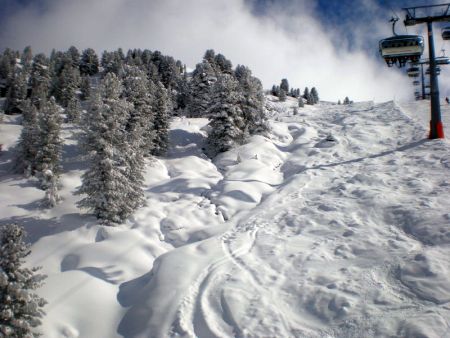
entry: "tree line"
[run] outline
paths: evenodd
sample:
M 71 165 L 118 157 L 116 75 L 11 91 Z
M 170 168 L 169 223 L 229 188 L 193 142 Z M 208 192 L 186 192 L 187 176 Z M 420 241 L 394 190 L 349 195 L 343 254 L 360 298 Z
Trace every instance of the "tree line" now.
M 244 143 L 251 135 L 267 132 L 268 128 L 264 107 L 264 96 L 261 82 L 254 76 L 248 67 L 241 65 L 233 68 L 231 61 L 221 54 L 217 54 L 212 50 L 207 50 L 202 60 L 191 74 L 187 73 L 185 65 L 169 56 L 164 56 L 158 51 L 134 49 L 124 54 L 120 48 L 115 51 L 104 51 L 100 60 L 93 49 L 89 48 L 80 53 L 74 46 L 65 51 L 52 51 L 50 58 L 41 53 L 34 56 L 29 46 L 21 53 L 6 48 L 0 58 L 0 79 L 6 99 L 4 108 L 6 114 L 22 114 L 22 131 L 18 144 L 15 169 L 27 177 L 35 176 L 45 193 L 44 204 L 49 207 L 55 206 L 59 199 L 58 192 L 60 185 L 62 146 L 61 129 L 63 121 L 78 124 L 82 131 L 81 145 L 90 165 L 82 177 L 82 184 L 76 193 L 84 196 L 77 205 L 92 211 L 97 218 L 106 224 L 120 223 L 144 203 L 143 186 L 143 174 L 145 158 L 165 155 L 169 145 L 169 129 L 170 117 L 175 114 L 209 119 L 209 131 L 206 141 L 206 153 L 212 157 L 236 145 Z
M 270 94 L 279 98 L 280 102 L 285 102 L 288 96 L 298 99 L 298 106 L 303 107 L 305 103 L 309 105 L 313 105 L 319 103 L 319 95 L 317 89 L 313 86 L 310 91 L 306 86 L 304 90 L 302 95 L 300 89 L 301 88 L 294 88 L 289 86 L 289 81 L 285 78 L 281 80 L 280 85 L 273 85 Z

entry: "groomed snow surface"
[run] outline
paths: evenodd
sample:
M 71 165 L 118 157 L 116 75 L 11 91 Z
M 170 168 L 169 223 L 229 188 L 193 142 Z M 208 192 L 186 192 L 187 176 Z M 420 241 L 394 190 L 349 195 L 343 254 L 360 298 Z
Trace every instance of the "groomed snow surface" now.
M 62 177 L 61 203 L 53 209 L 42 209 L 39 205 L 44 193 L 36 187 L 36 182 L 11 173 L 14 146 L 20 133 L 20 116 L 6 116 L 0 127 L 0 140 L 5 150 L 0 157 L 0 223 L 15 222 L 26 227 L 33 248 L 27 264 L 41 267 L 48 278 L 38 294 L 47 299 L 46 316 L 40 329 L 44 338 L 227 337 L 450 337 L 450 142 L 446 140 L 427 140 L 429 107 L 427 102 L 400 104 L 392 102 L 377 104 L 369 102 L 338 106 L 324 103 L 299 109 L 299 114 L 293 115 L 294 100 L 281 103 L 269 95 L 267 105 L 270 113 L 272 131 L 268 137 L 256 136 L 247 144 L 223 154 L 211 161 L 202 152 L 207 119 L 174 118 L 171 128 L 172 147 L 168 156 L 147 162 L 145 188 L 147 204 L 124 224 L 117 227 L 100 227 L 94 217 L 79 210 L 74 203 L 82 197 L 73 194 L 87 165 L 77 146 L 79 130 L 69 123 L 64 125 L 64 173 Z M 450 137 L 450 109 L 443 107 L 446 134 Z

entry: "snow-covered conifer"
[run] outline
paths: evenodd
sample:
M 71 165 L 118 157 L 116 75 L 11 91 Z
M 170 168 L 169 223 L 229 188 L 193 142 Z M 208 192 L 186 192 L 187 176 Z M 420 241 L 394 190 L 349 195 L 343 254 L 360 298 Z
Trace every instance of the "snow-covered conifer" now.
M 41 319 L 45 314 L 42 308 L 47 303 L 44 299 L 32 292 L 41 286 L 45 276 L 37 273 L 38 268 L 27 268 L 23 267 L 25 257 L 30 254 L 29 245 L 24 242 L 25 233 L 24 229 L 16 224 L 7 224 L 2 227 L 0 233 L 0 337 L 23 338 L 31 338 L 40 336 L 33 330 L 41 324 Z
M 121 57 L 119 53 L 116 51 L 111 52 L 105 51 L 102 53 L 101 64 L 103 68 L 103 72 L 104 74 L 113 73 L 117 75 L 118 76 L 122 76 L 124 71 L 124 61 Z
M 58 178 L 61 171 L 61 166 L 62 140 L 60 136 L 61 125 L 62 121 L 58 106 L 52 96 L 51 98 L 42 105 L 42 108 L 39 114 L 39 145 L 36 160 L 36 168 L 39 172 L 40 180 L 42 189 L 47 190 L 49 187 L 48 183 L 44 176 L 49 176 L 49 170 L 54 175 L 56 180 Z
M 302 97 L 299 97 L 298 100 L 298 106 L 301 108 L 305 107 L 304 106 L 304 102 Z
M 310 93 L 312 97 L 312 100 L 315 102 L 312 104 L 316 104 L 319 103 L 319 96 L 317 91 L 315 87 L 314 86 L 311 90 L 311 93 Z
M 82 53 L 80 62 L 80 66 L 79 66 L 81 74 L 91 76 L 97 74 L 99 70 L 98 68 L 99 66 L 99 62 L 98 57 L 95 51 L 91 48 L 86 48 Z
M 303 95 L 303 97 L 306 101 L 307 100 L 310 94 L 310 92 L 308 88 L 309 87 L 305 87 Z
M 277 87 L 276 85 L 273 85 L 271 90 L 271 94 L 274 96 L 278 96 L 278 92 Z
M 85 127 L 84 146 L 90 155 L 90 168 L 82 175 L 82 184 L 76 194 L 87 194 L 78 204 L 79 206 L 93 211 L 96 217 L 108 225 L 124 221 L 135 209 L 139 205 L 140 201 L 133 200 L 135 186 L 130 183 L 129 161 L 126 157 L 126 152 L 130 151 L 125 128 L 133 105 L 120 97 L 122 93 L 122 88 L 119 78 L 113 73 L 107 73 L 98 89 L 91 97 L 90 108 L 87 115 L 87 123 Z
M 27 86 L 28 88 L 27 79 L 27 73 L 22 69 L 17 66 L 9 80 L 7 85 L 9 89 L 8 90 L 5 103 L 5 114 L 16 114 L 22 112 L 21 105 L 26 98 L 27 94 Z
M 72 67 L 77 68 L 79 68 L 80 64 L 80 58 L 81 58 L 80 54 L 78 50 L 75 46 L 71 46 L 68 50 L 67 53 L 70 58 Z
M 315 103 L 315 101 L 313 96 L 310 92 L 307 97 L 306 102 L 309 105 L 314 105 Z
M 231 74 L 233 73 L 232 64 L 230 60 L 226 59 L 226 57 L 220 53 L 216 55 L 214 59 L 216 65 L 221 74 Z
M 82 100 L 86 100 L 89 98 L 91 90 L 91 86 L 89 76 L 87 75 L 83 75 L 81 78 L 80 86 L 81 98 Z
M 286 101 L 287 97 L 287 95 L 285 91 L 285 90 L 280 88 L 278 98 L 279 96 L 279 101 L 283 102 Z
M 213 68 L 209 62 L 204 61 L 201 63 L 197 64 L 196 68 L 193 73 L 191 82 L 190 83 L 190 89 L 191 95 L 190 102 L 188 107 L 189 117 L 205 117 L 211 102 L 212 88 L 217 79 Z
M 155 113 L 154 120 L 154 133 L 153 148 L 152 152 L 154 155 L 161 156 L 166 154 L 168 148 L 169 142 L 169 109 L 170 105 L 168 96 L 167 91 L 162 84 L 163 83 L 158 83 L 156 86 L 154 109 Z
M 263 88 L 260 80 L 255 77 L 253 77 L 250 69 L 242 65 L 237 65 L 235 72 L 235 76 L 239 83 L 239 86 L 243 100 L 240 104 L 244 116 L 245 124 L 245 131 L 247 135 L 251 135 L 266 132 L 268 129 L 267 118 L 264 109 L 264 97 Z
M 214 50 L 212 49 L 208 49 L 205 53 L 203 59 L 205 61 L 210 63 L 210 65 L 214 67 L 215 65 L 215 59 L 216 55 Z
M 228 150 L 235 145 L 242 143 L 245 137 L 245 122 L 243 110 L 240 104 L 244 99 L 237 80 L 229 75 L 222 75 L 214 85 L 212 103 L 208 113 L 210 120 L 210 130 L 207 141 L 209 147 L 210 155 L 214 156 L 217 154 Z
M 151 82 L 157 83 L 159 80 L 160 82 L 160 75 L 158 69 L 158 67 L 152 62 L 150 62 L 147 66 L 147 73 L 149 80 L 153 81 Z
M 49 60 L 45 55 L 41 53 L 36 55 L 33 59 L 30 78 L 31 93 L 30 97 L 31 103 L 39 109 L 41 108 L 41 103 L 45 101 L 49 95 L 49 91 L 51 78 L 50 79 Z
M 184 109 L 189 106 L 191 97 L 190 86 L 186 72 L 183 72 L 183 76 L 179 78 L 177 86 L 177 105 L 178 109 Z
M 16 63 L 16 56 L 14 51 L 7 47 L 4 51 L 0 60 L 0 78 L 5 79 L 3 80 L 9 79 L 12 75 L 14 71 Z
M 128 67 L 125 73 L 125 77 L 123 82 L 124 90 L 123 95 L 129 102 L 133 104 L 126 127 L 129 134 L 134 143 L 138 143 L 137 147 L 147 156 L 151 154 L 153 145 L 154 133 L 153 122 L 154 124 L 154 110 L 153 112 L 155 86 L 152 82 L 148 80 L 146 73 L 142 70 L 136 67 Z
M 22 67 L 24 67 L 27 72 L 29 72 L 31 68 L 33 57 L 31 46 L 26 46 L 28 47 L 25 47 L 22 54 L 21 55 L 21 63 Z
M 67 107 L 70 100 L 74 99 L 77 91 L 80 84 L 81 80 L 80 74 L 78 68 L 74 68 L 71 64 L 67 63 L 63 68 L 60 75 L 59 75 L 55 93 L 57 97 L 58 101 L 63 107 Z
M 283 89 L 286 94 L 289 93 L 289 84 L 287 79 L 282 79 L 281 81 L 280 88 L 282 91 Z
M 17 156 L 15 165 L 18 172 L 22 173 L 27 177 L 33 175 L 36 169 L 36 161 L 39 145 L 39 137 L 38 112 L 36 106 L 32 104 L 29 100 L 26 100 L 22 106 L 23 113 L 22 128 L 21 134 L 19 139 Z
M 69 101 L 65 110 L 67 121 L 68 122 L 78 123 L 80 120 L 81 113 L 82 109 L 81 106 L 79 99 L 76 97 L 72 97 Z
M 151 61 L 152 56 L 152 52 L 150 50 L 146 49 L 145 49 L 142 51 L 141 60 L 142 58 L 143 68 L 144 69 L 146 70 L 148 66 Z
M 160 80 L 166 89 L 176 88 L 177 83 L 181 75 L 181 74 L 174 58 L 169 56 L 164 56 L 161 60 L 159 67 Z

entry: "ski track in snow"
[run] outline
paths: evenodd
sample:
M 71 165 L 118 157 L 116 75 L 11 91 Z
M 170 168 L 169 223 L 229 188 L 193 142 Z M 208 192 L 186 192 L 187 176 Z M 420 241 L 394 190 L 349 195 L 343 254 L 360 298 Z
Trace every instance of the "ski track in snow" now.
M 150 163 L 146 177 L 147 206 L 136 212 L 127 224 L 117 228 L 101 228 L 91 217 L 77 216 L 72 191 L 79 183 L 81 160 L 70 148 L 75 141 L 72 128 L 66 128 L 66 159 L 62 205 L 50 211 L 39 211 L 35 206 L 40 194 L 25 180 L 6 174 L 12 157 L 7 151 L 0 164 L 2 188 L 20 195 L 20 184 L 30 191 L 28 205 L 4 196 L 3 223 L 12 219 L 20 221 L 25 217 L 30 233 L 50 219 L 53 225 L 32 233 L 33 243 L 30 265 L 42 265 L 49 278 L 41 293 L 50 302 L 43 327 L 45 337 L 303 337 L 450 337 L 450 228 L 449 187 L 450 156 L 448 140 L 426 140 L 425 106 L 420 103 L 398 105 L 392 102 L 377 104 L 370 102 L 341 106 L 325 104 L 301 109 L 294 117 L 291 110 L 297 101 L 279 103 L 268 100 L 273 128 L 269 138 L 253 137 L 250 142 L 209 161 L 201 151 L 206 120 L 178 118 L 172 125 L 172 148 L 167 158 Z M 87 302 L 93 289 L 103 290 L 96 295 L 97 310 L 105 307 L 105 326 L 92 323 L 90 311 L 80 312 L 82 301 Z M 12 120 L 8 130 L 8 141 L 19 132 Z M 449 109 L 444 109 L 444 126 L 449 127 Z M 5 142 L 8 149 L 14 143 Z

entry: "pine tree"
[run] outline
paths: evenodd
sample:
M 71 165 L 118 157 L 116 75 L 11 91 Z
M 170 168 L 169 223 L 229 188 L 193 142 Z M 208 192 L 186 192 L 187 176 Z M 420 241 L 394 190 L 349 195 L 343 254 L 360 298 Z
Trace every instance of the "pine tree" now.
M 74 68 L 71 64 L 66 64 L 62 70 L 59 76 L 58 81 L 56 88 L 55 94 L 58 101 L 63 107 L 67 107 L 69 101 L 75 98 L 79 85 L 80 85 L 81 79 L 78 68 Z
M 243 99 L 241 103 L 240 103 L 244 118 L 246 135 L 251 135 L 263 133 L 268 130 L 267 118 L 264 109 L 264 104 L 265 100 L 262 85 L 259 79 L 253 77 L 250 69 L 241 65 L 237 65 L 235 72 L 235 76 L 239 83 L 239 87 Z
M 348 96 L 346 96 L 343 102 L 343 104 L 347 105 L 350 104 L 350 100 L 349 100 Z
M 138 67 L 136 66 L 127 68 L 123 84 L 124 88 L 123 94 L 132 105 L 125 128 L 126 134 L 127 149 L 124 153 L 124 159 L 125 174 L 128 179 L 128 183 L 130 187 L 128 199 L 130 202 L 130 207 L 133 211 L 143 205 L 145 200 L 144 196 L 143 187 L 144 178 L 143 173 L 145 165 L 144 158 L 144 154 L 149 154 L 152 146 L 153 136 L 153 113 L 152 109 L 153 97 L 153 87 L 147 78 L 146 73 Z
M 304 106 L 304 102 L 302 97 L 299 97 L 298 100 L 298 106 L 301 108 L 305 107 Z
M 75 46 L 71 46 L 68 50 L 67 53 L 70 58 L 71 62 L 71 66 L 78 69 L 80 65 L 81 58 L 80 54 L 78 50 Z
M 160 76 L 160 80 L 166 89 L 176 88 L 177 83 L 181 75 L 177 66 L 174 58 L 166 56 L 161 59 L 158 71 Z
M 314 105 L 315 101 L 313 96 L 310 92 L 307 97 L 306 102 L 309 105 Z
M 76 123 L 80 122 L 81 111 L 82 111 L 81 105 L 79 99 L 75 97 L 74 97 L 72 98 L 71 98 L 67 105 L 67 107 L 65 110 L 66 115 L 67 119 L 67 122 Z
M 146 49 L 142 52 L 141 60 L 142 58 L 143 65 L 145 69 L 147 69 L 149 64 L 150 64 L 152 56 L 152 52 L 150 50 Z
M 27 100 L 23 105 L 23 112 L 22 129 L 18 145 L 18 150 L 15 167 L 18 172 L 22 173 L 27 177 L 34 175 L 36 168 L 36 161 L 39 145 L 39 134 L 40 136 L 38 121 L 38 112 L 36 106 Z
M 54 96 L 59 99 L 60 80 L 60 76 L 63 70 L 66 66 L 71 67 L 72 60 L 69 54 L 59 51 L 53 51 L 50 60 L 50 83 L 49 96 Z
M 310 93 L 314 102 L 313 104 L 315 104 L 319 103 L 319 98 L 318 93 L 315 87 L 314 86 L 311 90 L 311 93 Z
M 99 62 L 98 57 L 94 50 L 92 48 L 88 48 L 83 51 L 82 54 L 79 67 L 80 69 L 80 73 L 83 75 L 87 75 L 92 76 L 98 73 L 99 69 Z
M 190 85 L 188 79 L 187 74 L 184 70 L 182 78 L 181 76 L 179 80 L 178 79 L 177 90 L 177 105 L 178 109 L 184 109 L 189 106 L 190 102 L 191 94 L 190 89 Z
M 339 105 L 341 105 L 341 100 L 339 99 L 337 103 Z
M 157 85 L 155 99 L 155 106 L 154 129 L 155 134 L 154 136 L 152 153 L 158 156 L 162 156 L 166 154 L 168 148 L 169 142 L 169 105 L 167 92 L 162 84 L 158 83 Z
M 289 93 L 289 84 L 287 79 L 283 79 L 281 80 L 280 89 L 283 90 L 284 90 L 285 94 Z
M 310 92 L 308 88 L 309 87 L 305 87 L 303 95 L 303 97 L 306 101 L 307 100 L 310 94 Z
M 26 46 L 28 47 L 25 47 L 23 52 L 21 56 L 21 66 L 25 68 L 26 72 L 29 72 L 31 68 L 33 57 L 31 46 Z
M 124 88 L 123 96 L 131 103 L 133 104 L 127 124 L 127 130 L 139 144 L 136 146 L 147 156 L 152 154 L 154 134 L 154 122 L 155 114 L 153 110 L 155 90 L 155 85 L 150 81 L 148 79 L 144 71 L 136 67 L 127 68 L 123 84 Z
M 80 87 L 81 97 L 82 100 L 86 100 L 89 98 L 91 90 L 90 80 L 88 75 L 85 75 L 81 77 Z
M 210 155 L 214 156 L 217 154 L 228 150 L 235 145 L 243 143 L 245 136 L 245 124 L 244 115 L 242 111 L 240 103 L 245 99 L 242 96 L 238 81 L 231 76 L 227 75 L 222 75 L 214 85 L 213 92 L 212 104 L 209 109 L 210 123 L 210 132 L 207 138 L 207 143 L 209 147 Z
M 152 62 L 150 62 L 147 67 L 147 73 L 149 80 L 150 80 L 154 83 L 156 83 L 160 81 L 160 75 L 158 69 L 158 67 Z
M 42 309 L 47 302 L 36 294 L 32 291 L 40 287 L 46 276 L 37 273 L 38 268 L 27 268 L 23 267 L 25 257 L 30 254 L 29 245 L 24 243 L 25 232 L 22 227 L 15 224 L 7 224 L 1 228 L 0 235 L 0 337 L 23 338 L 30 338 L 40 336 L 32 331 L 41 324 L 41 319 L 45 314 Z
M 7 86 L 9 87 L 6 98 L 5 105 L 5 114 L 16 114 L 22 112 L 21 105 L 26 98 L 27 94 L 27 75 L 25 71 L 17 67 L 14 71 L 12 76 L 8 82 L 9 82 Z
M 217 81 L 214 70 L 210 63 L 206 61 L 197 64 L 196 68 L 193 73 L 192 78 L 190 85 L 190 90 L 191 94 L 190 103 L 188 107 L 189 117 L 202 117 L 206 116 L 211 101 L 212 89 L 213 84 Z
M 274 96 L 278 96 L 278 92 L 277 87 L 276 85 L 273 85 L 271 90 L 271 94 Z
M 120 81 L 114 73 L 108 73 L 104 78 L 97 92 L 92 95 L 85 128 L 84 145 L 91 157 L 90 168 L 82 175 L 82 185 L 76 193 L 88 195 L 78 202 L 78 206 L 92 210 L 96 217 L 106 224 L 111 225 L 122 222 L 130 215 L 140 202 L 132 199 L 135 195 L 133 184 L 130 184 L 130 162 L 126 157 L 126 153 L 130 151 L 125 128 L 132 106 L 125 99 L 121 98 L 122 88 Z
M 280 89 L 279 94 L 279 101 L 281 102 L 285 102 L 287 98 L 287 97 L 286 93 L 284 89 Z
M 215 51 L 212 49 L 208 49 L 205 53 L 203 59 L 203 60 L 207 62 L 214 68 L 215 64 L 215 57 L 216 59 Z
M 16 62 L 16 57 L 14 51 L 8 48 L 6 48 L 3 53 L 2 56 L 0 64 L 0 78 L 6 80 L 12 77 L 15 68 Z
M 33 60 L 31 71 L 30 80 L 31 92 L 30 99 L 32 104 L 36 106 L 37 110 L 41 108 L 41 103 L 46 100 L 49 94 L 50 83 L 51 79 L 50 78 L 49 61 L 47 57 L 43 54 L 37 54 Z
M 62 140 L 60 136 L 61 125 L 62 121 L 59 110 L 54 98 L 52 97 L 44 103 L 39 115 L 39 146 L 36 158 L 36 167 L 39 172 L 39 177 L 42 189 L 45 190 L 53 188 L 51 186 L 53 178 L 57 180 L 61 171 Z M 48 180 L 51 176 L 52 180 Z
M 104 51 L 102 55 L 101 62 L 101 64 L 103 68 L 103 72 L 104 74 L 113 73 L 120 77 L 121 76 L 123 75 L 124 71 L 124 61 L 121 56 L 117 51 L 111 52 Z
M 220 53 L 215 56 L 214 61 L 215 65 L 217 66 L 218 70 L 221 74 L 229 74 L 231 75 L 233 73 L 232 64 L 230 60 L 226 59 L 226 57 Z

